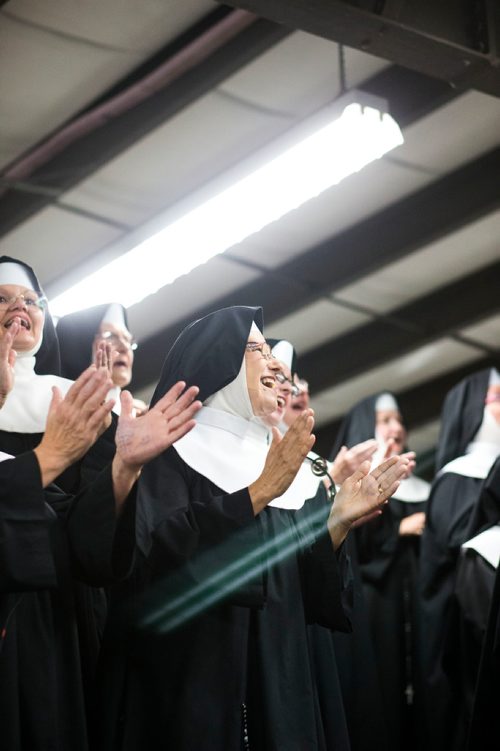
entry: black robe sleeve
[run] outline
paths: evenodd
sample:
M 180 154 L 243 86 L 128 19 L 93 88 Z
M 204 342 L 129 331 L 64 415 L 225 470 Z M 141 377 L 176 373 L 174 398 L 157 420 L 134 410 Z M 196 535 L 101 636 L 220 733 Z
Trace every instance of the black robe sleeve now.
M 51 588 L 56 586 L 57 578 L 51 548 L 49 529 L 55 518 L 55 514 L 45 502 L 47 497 L 42 487 L 38 462 L 34 453 L 30 452 L 18 457 L 0 462 L 0 588 L 1 592 Z M 49 491 L 48 495 L 54 500 L 63 500 L 64 494 Z
M 327 525 L 327 521 L 331 504 L 326 500 L 324 488 L 321 484 L 315 498 L 309 499 L 298 514 L 304 520 L 299 525 L 308 519 L 312 519 L 310 544 L 303 549 L 299 557 L 306 617 L 309 623 L 316 623 L 331 630 L 348 632 L 352 630 L 351 621 L 353 598 L 353 582 L 351 565 L 346 546 L 342 544 L 338 550 L 334 551 Z
M 137 531 L 138 547 L 146 558 L 154 578 L 162 578 L 162 596 L 170 600 L 174 609 L 177 592 L 190 592 L 193 598 L 215 604 L 221 600 L 234 605 L 262 607 L 265 597 L 265 572 L 263 564 L 262 535 L 258 517 L 254 516 L 250 497 L 246 488 L 233 493 L 225 493 L 186 465 L 173 448 L 146 466 L 140 479 L 138 492 Z
M 0 589 L 5 592 L 50 589 L 60 586 L 61 571 L 67 567 L 59 567 L 53 552 L 60 547 L 54 536 L 65 536 L 71 569 L 64 573 L 88 584 L 99 586 L 109 583 L 117 577 L 113 557 L 118 528 L 110 467 L 105 469 L 83 490 L 75 497 L 67 496 L 55 484 L 43 489 L 37 457 L 32 451 L 0 463 Z
M 133 531 L 125 520 L 130 513 L 127 508 L 134 505 L 135 487 L 125 502 L 125 508 L 122 512 L 123 519 L 117 517 L 112 482 L 111 467 L 107 466 L 70 503 L 65 523 L 74 577 L 92 586 L 104 586 L 127 575 L 133 563 Z

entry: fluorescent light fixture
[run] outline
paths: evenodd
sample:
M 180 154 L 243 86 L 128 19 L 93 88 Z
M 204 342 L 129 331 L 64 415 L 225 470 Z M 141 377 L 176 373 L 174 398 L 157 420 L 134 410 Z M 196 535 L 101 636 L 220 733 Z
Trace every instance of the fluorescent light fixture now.
M 117 298 L 127 308 L 270 224 L 402 143 L 403 137 L 399 127 L 389 114 L 380 109 L 380 100 L 361 94 L 366 105 L 354 100 L 360 93 L 352 91 L 342 98 L 273 144 L 275 154 L 284 140 L 287 144 L 285 149 L 252 172 L 192 210 L 50 301 L 51 311 L 56 317 Z

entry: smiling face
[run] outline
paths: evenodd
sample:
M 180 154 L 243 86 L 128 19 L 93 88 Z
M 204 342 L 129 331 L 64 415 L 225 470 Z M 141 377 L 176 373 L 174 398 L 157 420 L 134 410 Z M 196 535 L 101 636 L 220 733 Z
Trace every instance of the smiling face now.
M 112 345 L 113 353 L 112 378 L 114 384 L 124 389 L 131 381 L 134 356 L 131 346 L 132 342 L 132 336 L 127 330 L 122 329 L 111 323 L 102 322 L 93 343 L 93 360 L 95 357 L 96 349 L 99 342 L 103 341 L 108 342 Z
M 280 365 L 274 358 L 268 359 L 262 355 L 270 352 L 270 348 L 262 335 L 252 333 L 248 340 L 245 352 L 245 364 L 247 387 L 254 416 L 264 418 L 277 409 L 278 401 L 277 383 L 275 373 L 280 370 Z M 262 344 L 262 349 L 248 349 L 249 345 L 258 347 Z
M 42 334 L 44 322 L 44 308 L 37 304 L 40 299 L 38 293 L 26 287 L 14 284 L 0 285 L 0 326 L 8 329 L 12 324 L 15 318 L 19 318 L 20 326 L 19 331 L 14 341 L 14 349 L 18 352 L 27 352 L 34 348 L 39 342 Z
M 406 442 L 406 431 L 403 425 L 401 414 L 396 410 L 376 410 L 376 437 L 380 440 L 386 442 L 391 439 L 394 441 L 394 446 L 392 451 L 392 455 L 400 454 L 403 450 Z

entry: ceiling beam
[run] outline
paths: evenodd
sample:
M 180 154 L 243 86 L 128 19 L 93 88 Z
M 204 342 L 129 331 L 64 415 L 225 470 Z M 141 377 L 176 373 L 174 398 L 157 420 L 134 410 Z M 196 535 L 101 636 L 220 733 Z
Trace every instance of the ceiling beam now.
M 498 189 L 498 176 L 500 172 L 500 147 L 372 216 L 302 254 L 272 271 L 263 269 L 260 278 L 217 299 L 211 305 L 196 309 L 188 319 L 179 320 L 146 340 L 138 351 L 134 372 L 134 387 L 138 389 L 146 387 L 158 379 L 164 357 L 181 329 L 190 322 L 216 309 L 233 305 L 262 305 L 266 324 L 275 321 L 355 281 L 368 273 L 375 271 L 493 211 L 500 206 L 500 193 Z
M 443 337 L 454 335 L 456 331 L 498 312 L 499 308 L 499 293 L 500 265 L 499 261 L 420 298 L 416 301 L 391 311 L 387 317 L 357 328 L 353 331 L 336 338 L 298 358 L 300 375 L 308 381 L 313 392 L 325 390 Z
M 447 82 L 459 91 L 472 88 L 500 97 L 500 6 L 496 0 L 471 3 L 463 2 L 440 3 L 435 0 L 407 0 L 403 2 L 371 2 L 359 0 L 250 0 L 225 0 L 225 4 L 244 9 L 292 29 L 299 29 L 366 52 Z

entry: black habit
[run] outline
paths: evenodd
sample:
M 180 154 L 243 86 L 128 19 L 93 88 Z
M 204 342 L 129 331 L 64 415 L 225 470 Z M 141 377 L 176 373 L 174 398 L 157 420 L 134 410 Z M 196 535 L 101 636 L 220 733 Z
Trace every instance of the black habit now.
M 189 466 L 173 447 L 145 467 L 139 483 L 137 538 L 140 556 L 135 582 L 142 580 L 143 597 L 116 611 L 103 652 L 103 696 L 113 696 L 113 706 L 105 709 L 101 739 L 103 749 L 174 749 L 178 751 L 237 751 L 241 749 L 301 751 L 347 751 L 349 745 L 335 675 L 325 681 L 329 663 L 335 672 L 334 656 L 327 641 L 322 647 L 308 635 L 309 624 L 320 624 L 322 640 L 330 627 L 349 631 L 350 625 L 343 606 L 350 593 L 349 567 L 342 550 L 335 554 L 325 525 L 330 506 L 322 489 L 298 511 L 268 507 L 255 518 L 247 487 L 228 493 Z M 180 336 L 167 357 L 152 405 L 179 379 L 199 386 L 202 401 L 234 380 L 239 372 L 252 321 L 262 328 L 260 309 L 239 307 L 218 311 L 191 325 Z M 124 614 L 132 610 L 135 623 L 123 636 Z M 325 659 L 329 648 L 332 661 L 317 668 L 318 653 Z M 112 669 L 116 680 L 111 692 L 108 687 Z M 116 638 L 121 626 L 122 640 Z
M 488 505 L 489 479 L 465 474 L 446 464 L 466 454 L 466 450 L 481 424 L 490 370 L 486 369 L 464 379 L 449 392 L 443 406 L 436 462 L 437 475 L 433 482 L 427 508 L 426 526 L 422 535 L 419 580 L 419 671 L 423 697 L 421 735 L 421 748 L 426 751 L 464 750 L 470 719 L 473 694 L 488 606 L 493 584 L 494 572 L 474 550 L 464 551 L 461 546 L 488 526 L 483 514 Z
M 392 497 L 381 515 L 355 529 L 352 536 L 353 553 L 359 570 L 357 609 L 358 617 L 353 626 L 354 636 L 358 625 L 358 646 L 353 645 L 353 675 L 350 684 L 354 704 L 352 724 L 358 727 L 358 749 L 368 748 L 378 723 L 384 722 L 384 728 L 379 728 L 379 733 L 386 732 L 386 748 L 395 750 L 413 748 L 416 723 L 414 708 L 415 675 L 414 658 L 416 580 L 420 538 L 413 536 L 400 536 L 399 531 L 400 523 L 406 517 L 425 510 L 426 500 L 411 502 L 406 501 L 402 484 L 399 498 Z M 344 418 L 332 452 L 332 460 L 343 445 L 349 448 L 376 436 L 376 401 L 384 392 L 379 392 L 364 399 L 354 406 Z M 358 686 L 363 683 L 363 671 L 373 685 L 380 686 L 381 707 L 364 709 Z M 365 711 L 372 717 L 371 732 L 367 732 L 361 717 Z M 356 653 L 363 650 L 364 665 Z

